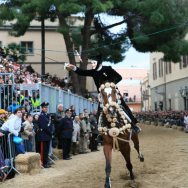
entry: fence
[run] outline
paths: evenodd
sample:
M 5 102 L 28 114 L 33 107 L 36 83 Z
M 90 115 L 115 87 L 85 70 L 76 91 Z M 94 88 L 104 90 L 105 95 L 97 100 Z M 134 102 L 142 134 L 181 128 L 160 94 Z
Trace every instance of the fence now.
M 13 112 L 17 107 L 22 106 L 26 108 L 30 108 L 27 110 L 31 112 L 39 112 L 40 110 L 40 106 L 41 102 L 45 102 L 44 101 L 49 103 L 49 113 L 55 113 L 57 110 L 57 105 L 61 103 L 63 104 L 64 108 L 68 108 L 72 105 L 74 105 L 77 114 L 82 113 L 85 107 L 89 111 L 87 112 L 91 112 L 96 109 L 97 109 L 97 103 L 93 102 L 82 97 L 66 91 L 50 86 L 39 83 L 33 84 L 15 84 L 14 81 L 14 75 L 11 73 L 1 73 L 0 76 L 0 108 L 6 109 L 11 112 Z M 31 103 L 32 105 L 28 104 Z
M 11 133 L 7 134 L 2 134 L 0 137 L 0 179 L 1 181 L 5 180 L 8 175 L 13 171 L 17 172 L 19 174 L 21 173 L 15 169 L 17 168 L 14 167 L 14 161 L 16 154 L 16 147 L 14 142 L 13 141 L 13 134 Z

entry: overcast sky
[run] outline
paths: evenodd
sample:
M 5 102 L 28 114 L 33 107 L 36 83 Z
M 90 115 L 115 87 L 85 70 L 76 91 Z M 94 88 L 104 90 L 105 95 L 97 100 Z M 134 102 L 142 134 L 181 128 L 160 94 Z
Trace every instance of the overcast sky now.
M 138 68 L 149 69 L 149 53 L 141 53 L 137 52 L 134 48 L 130 48 L 128 52 L 127 53 L 126 58 L 120 63 L 114 65 L 107 63 L 103 63 L 103 65 L 112 65 L 114 69 L 115 68 Z
M 115 68 L 138 68 L 149 69 L 149 53 L 141 53 L 137 52 L 134 48 L 130 48 L 128 52 L 127 51 L 126 56 L 123 62 L 119 63 L 115 65 L 112 66 Z M 111 24 L 119 22 L 123 20 L 123 17 L 117 16 L 106 16 L 106 14 L 100 14 L 100 17 L 101 21 L 107 25 L 111 25 Z M 121 25 L 114 27 L 111 29 L 109 30 L 113 33 L 118 33 L 123 30 L 126 30 L 126 24 L 121 24 Z M 108 63 L 102 63 L 106 65 L 110 64 Z

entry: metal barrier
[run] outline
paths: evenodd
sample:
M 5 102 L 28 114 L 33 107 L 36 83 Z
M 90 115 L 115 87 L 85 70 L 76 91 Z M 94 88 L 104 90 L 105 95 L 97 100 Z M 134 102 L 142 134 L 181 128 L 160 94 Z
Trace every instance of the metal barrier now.
M 74 94 L 66 91 L 49 86 L 41 84 L 40 85 L 40 98 L 41 102 L 46 101 L 44 102 L 49 102 L 49 112 L 52 113 L 56 112 L 57 110 L 57 105 L 61 103 L 63 104 L 64 108 L 68 108 L 72 105 L 74 105 L 75 106 L 76 114 L 82 113 L 85 108 L 89 111 L 87 112 L 91 112 L 96 109 L 97 109 L 98 103 L 94 102 L 92 102 L 89 100 L 85 98 Z
M 9 135 L 5 134 L 0 137 L 0 169 L 0 175 L 4 175 L 4 178 L 0 179 L 3 181 L 5 180 L 7 176 L 11 173 L 12 170 L 20 174 L 20 172 L 16 169 L 14 165 L 14 161 L 16 154 L 15 144 L 13 142 L 13 134 L 11 133 L 7 134 Z
M 38 112 L 40 112 L 40 104 L 45 101 L 49 103 L 49 113 L 56 113 L 58 104 L 62 103 L 64 107 L 64 108 L 68 108 L 72 105 L 74 105 L 75 106 L 76 114 L 82 113 L 85 108 L 90 112 L 97 109 L 97 103 L 89 100 L 85 98 L 61 89 L 39 83 L 33 84 L 15 84 L 14 81 L 14 75 L 11 73 L 0 73 L 0 108 L 8 110 L 10 112 L 14 112 L 15 109 L 21 106 L 27 108 L 29 112 L 33 113 Z

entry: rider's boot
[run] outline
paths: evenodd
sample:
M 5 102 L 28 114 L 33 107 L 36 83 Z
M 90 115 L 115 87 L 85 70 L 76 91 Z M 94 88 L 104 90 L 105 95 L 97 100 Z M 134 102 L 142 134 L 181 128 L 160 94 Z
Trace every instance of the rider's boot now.
M 103 143 L 103 139 L 101 134 L 99 134 L 96 139 L 97 142 L 102 144 Z
M 141 132 L 141 128 L 135 124 L 132 123 L 131 125 L 134 132 L 137 133 L 137 134 Z

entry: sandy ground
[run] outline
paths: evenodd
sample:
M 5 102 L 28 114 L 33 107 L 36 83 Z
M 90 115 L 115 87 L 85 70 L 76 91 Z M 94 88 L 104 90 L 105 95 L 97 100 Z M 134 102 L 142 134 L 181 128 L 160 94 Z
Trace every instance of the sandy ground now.
M 138 160 L 136 152 L 131 143 L 132 149 L 131 154 L 135 177 L 135 187 L 140 188 L 188 188 L 188 134 L 180 131 L 171 129 L 172 128 L 157 127 L 150 125 L 142 125 L 142 131 L 139 136 L 140 136 L 141 147 L 145 157 L 145 162 L 142 163 Z M 104 187 L 104 180 L 105 176 L 104 169 L 105 160 L 101 147 L 99 152 L 95 152 L 74 156 L 72 160 L 68 161 L 58 160 L 53 168 L 47 169 L 43 169 L 40 174 L 32 175 L 18 175 L 13 179 L 0 184 L 0 188 L 7 188 L 11 187 L 16 188 L 53 188 L 51 187 L 60 188 L 100 188 Z M 127 168 L 126 170 L 124 160 L 119 152 L 113 152 L 112 172 L 111 174 L 112 188 L 127 188 L 133 186 L 133 185 L 129 178 Z

